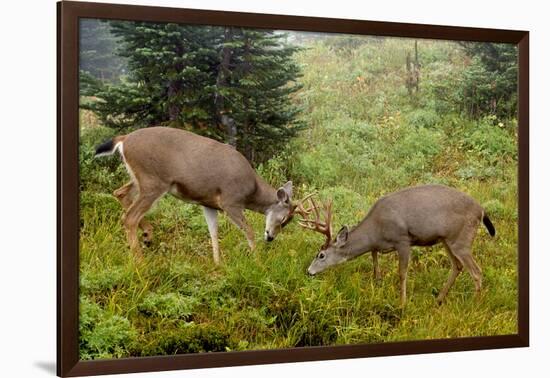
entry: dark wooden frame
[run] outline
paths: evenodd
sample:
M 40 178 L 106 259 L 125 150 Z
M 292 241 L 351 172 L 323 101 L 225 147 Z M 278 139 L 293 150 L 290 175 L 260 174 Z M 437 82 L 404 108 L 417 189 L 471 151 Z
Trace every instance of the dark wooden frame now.
M 529 145 L 529 32 L 518 31 L 411 24 L 229 12 L 62 1 L 57 4 L 57 199 L 57 375 L 62 376 L 76 376 L 259 364 L 380 356 L 529 346 Z M 519 291 L 518 300 L 518 333 L 510 335 L 399 342 L 376 344 L 312 347 L 255 351 L 210 353 L 167 356 L 127 358 L 95 361 L 79 361 L 78 343 L 79 237 L 79 179 L 78 160 L 79 138 L 78 109 L 78 18 L 94 18 L 237 26 L 261 28 L 393 36 L 438 39 L 514 43 L 519 47 L 518 106 L 519 135 L 518 148 L 519 157 L 518 188 L 519 193 L 518 276 Z

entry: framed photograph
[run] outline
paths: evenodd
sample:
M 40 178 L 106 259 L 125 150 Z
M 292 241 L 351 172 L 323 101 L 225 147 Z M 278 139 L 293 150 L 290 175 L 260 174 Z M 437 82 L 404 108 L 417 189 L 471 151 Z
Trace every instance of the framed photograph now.
M 58 376 L 75 376 L 471 350 L 528 346 L 529 33 L 518 31 L 182 9 L 63 1 L 58 3 L 58 257 Z

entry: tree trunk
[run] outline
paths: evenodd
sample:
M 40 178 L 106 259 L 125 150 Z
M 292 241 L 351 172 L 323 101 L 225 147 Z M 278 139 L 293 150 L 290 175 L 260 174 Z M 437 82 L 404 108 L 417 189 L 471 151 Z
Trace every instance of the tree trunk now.
M 406 66 L 407 72 L 406 85 L 409 97 L 412 95 L 412 91 L 413 83 L 412 75 L 411 62 L 410 54 L 408 51 L 406 58 Z
M 244 154 L 248 161 L 254 166 L 255 146 L 251 142 L 250 134 L 254 125 L 247 114 L 245 120 L 243 123 L 243 130 L 245 135 L 244 139 L 245 143 L 244 148 Z M 244 51 L 243 55 L 244 59 L 243 66 L 243 77 L 245 77 L 249 74 L 252 69 L 251 56 L 250 48 L 251 48 L 250 40 L 247 38 L 244 45 Z M 250 111 L 250 107 L 249 102 L 246 96 L 243 101 L 243 105 L 246 110 Z
M 231 145 L 232 146 L 236 147 L 237 143 L 237 128 L 234 119 L 224 114 L 222 114 L 220 120 L 222 124 L 225 128 L 227 139 L 227 143 Z
M 219 121 L 225 130 L 227 143 L 235 147 L 237 143 L 237 128 L 234 119 L 229 115 L 225 105 L 225 101 L 224 96 L 220 93 L 219 89 L 228 86 L 228 78 L 230 71 L 230 67 L 231 57 L 233 53 L 232 49 L 226 46 L 222 47 L 220 65 L 218 66 L 218 70 L 216 82 L 217 90 L 215 94 L 214 99 L 218 121 Z M 226 43 L 232 40 L 232 27 L 226 27 L 224 33 L 224 42 Z
M 174 99 L 178 94 L 180 85 L 175 80 L 169 83 L 167 96 L 168 96 L 167 102 L 169 103 L 168 108 L 169 121 L 177 121 L 179 117 L 180 111 L 179 105 L 177 103 Z
M 418 59 L 418 44 L 416 39 L 415 42 L 415 53 L 414 72 L 414 76 L 415 90 L 417 94 L 419 90 L 420 72 L 420 65 Z
M 407 71 L 406 86 L 408 91 L 408 95 L 412 97 L 413 93 L 419 93 L 420 69 L 420 65 L 418 59 L 418 45 L 415 39 L 414 52 L 414 61 L 411 57 L 410 51 L 407 53 L 406 60 L 406 67 Z

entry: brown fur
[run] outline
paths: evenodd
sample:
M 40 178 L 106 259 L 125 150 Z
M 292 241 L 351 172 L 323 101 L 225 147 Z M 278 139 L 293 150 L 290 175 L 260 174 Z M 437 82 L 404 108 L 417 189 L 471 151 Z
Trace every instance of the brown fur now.
M 339 232 L 335 240 L 314 259 L 308 270 L 313 275 L 331 266 L 359 256 L 367 252 L 372 252 L 373 256 L 375 276 L 380 277 L 377 260 L 377 252 L 397 251 L 399 258 L 399 266 L 401 305 L 404 306 L 406 301 L 406 291 L 407 269 L 412 246 L 428 246 L 443 242 L 451 262 L 451 275 L 436 300 L 441 304 L 463 266 L 470 273 L 475 285 L 476 293 L 481 290 L 481 270 L 471 254 L 472 246 L 479 225 L 482 219 L 486 219 L 485 224 L 490 234 L 494 236 L 494 229 L 483 209 L 472 197 L 455 189 L 441 185 L 425 185 L 404 189 L 381 198 L 372 207 L 365 218 L 356 226 L 350 230 L 345 227 Z
M 146 243 L 151 241 L 152 226 L 142 218 L 155 202 L 164 194 L 169 193 L 183 200 L 199 204 L 207 208 L 224 211 L 234 223 L 243 230 L 251 247 L 254 248 L 254 234 L 242 212 L 247 209 L 266 214 L 279 203 L 278 192 L 257 175 L 247 160 L 234 147 L 183 130 L 163 127 L 153 127 L 138 130 L 126 135 L 114 137 L 112 141 L 113 148 L 121 143 L 119 149 L 130 174 L 131 181 L 113 193 L 125 208 L 124 225 L 127 231 L 130 248 L 141 256 L 141 250 L 137 237 L 138 226 L 144 230 Z M 219 262 L 219 254 L 216 241 L 213 245 L 215 263 Z M 217 236 L 217 222 L 215 232 Z

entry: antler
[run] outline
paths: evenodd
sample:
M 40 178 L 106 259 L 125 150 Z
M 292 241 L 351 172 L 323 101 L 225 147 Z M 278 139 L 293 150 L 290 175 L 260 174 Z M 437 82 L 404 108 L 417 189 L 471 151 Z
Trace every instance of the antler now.
M 298 214 L 299 215 L 306 219 L 310 213 L 312 209 L 311 208 L 305 209 L 303 205 L 304 203 L 316 194 L 316 192 L 314 192 L 307 195 L 298 202 L 294 207 L 292 211 L 292 215 Z
M 323 247 L 327 247 L 332 239 L 332 200 L 323 204 L 322 212 L 324 216 L 324 221 L 321 221 L 321 211 L 315 202 L 311 197 L 313 195 L 309 195 L 297 205 L 296 213 L 301 215 L 303 219 L 298 222 L 302 227 L 313 230 L 326 236 L 326 240 Z M 303 205 L 306 199 L 310 205 L 306 210 Z M 310 219 L 309 215 L 313 212 L 315 217 Z

